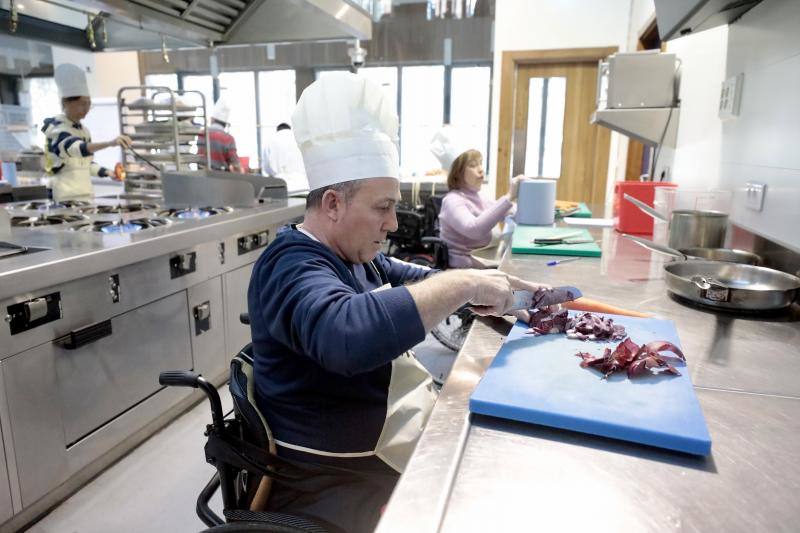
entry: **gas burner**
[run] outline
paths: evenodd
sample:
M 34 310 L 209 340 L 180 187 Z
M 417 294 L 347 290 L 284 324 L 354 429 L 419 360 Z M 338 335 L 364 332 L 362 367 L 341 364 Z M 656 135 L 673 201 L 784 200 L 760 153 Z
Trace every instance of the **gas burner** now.
M 116 205 L 90 205 L 78 209 L 79 212 L 89 214 L 111 214 L 128 213 L 146 210 L 156 209 L 158 206 L 154 204 L 146 204 L 137 202 L 137 203 L 122 204 Z
M 82 215 L 68 214 L 55 214 L 51 215 L 42 215 L 38 217 L 34 217 L 16 216 L 11 218 L 11 225 L 15 227 L 34 227 L 56 225 L 65 224 L 83 220 L 88 220 L 88 217 Z
M 215 215 L 233 212 L 235 210 L 230 207 L 212 207 L 172 208 L 159 211 L 157 215 L 181 219 L 203 219 Z
M 172 224 L 170 220 L 164 218 L 154 217 L 149 218 L 139 218 L 126 221 L 122 220 L 114 221 L 95 221 L 77 225 L 69 228 L 71 231 L 90 232 L 98 232 L 108 234 L 129 233 L 133 233 L 153 228 L 165 226 Z
M 15 209 L 28 210 L 38 210 L 57 209 L 83 207 L 91 205 L 89 202 L 80 200 L 64 200 L 60 202 L 50 201 L 34 201 L 24 204 L 15 206 Z

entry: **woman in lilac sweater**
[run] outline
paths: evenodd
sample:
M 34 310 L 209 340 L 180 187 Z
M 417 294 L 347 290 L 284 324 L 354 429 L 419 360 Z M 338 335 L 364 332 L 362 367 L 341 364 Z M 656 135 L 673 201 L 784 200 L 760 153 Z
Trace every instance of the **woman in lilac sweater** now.
M 478 194 L 485 179 L 481 154 L 476 150 L 468 150 L 456 158 L 450 168 L 447 181 L 450 192 L 444 197 L 439 217 L 441 238 L 447 243 L 449 251 L 449 267 L 454 268 L 482 268 L 484 265 L 469 254 L 474 250 L 489 245 L 492 239 L 492 230 L 513 208 L 517 196 L 521 175 L 512 179 L 509 193 L 494 201 L 486 201 Z

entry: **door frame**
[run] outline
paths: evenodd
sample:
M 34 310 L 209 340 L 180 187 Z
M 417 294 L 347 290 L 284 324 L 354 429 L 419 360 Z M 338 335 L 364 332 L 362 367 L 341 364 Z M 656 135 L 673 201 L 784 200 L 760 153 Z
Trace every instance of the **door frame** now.
M 508 181 L 499 177 L 508 175 L 511 167 L 511 149 L 513 141 L 513 124 L 515 97 L 515 92 L 518 70 L 519 66 L 539 65 L 553 63 L 568 63 L 598 61 L 618 51 L 618 46 L 608 47 L 538 50 L 506 51 L 502 52 L 500 92 L 498 138 L 496 158 L 496 198 L 508 192 Z

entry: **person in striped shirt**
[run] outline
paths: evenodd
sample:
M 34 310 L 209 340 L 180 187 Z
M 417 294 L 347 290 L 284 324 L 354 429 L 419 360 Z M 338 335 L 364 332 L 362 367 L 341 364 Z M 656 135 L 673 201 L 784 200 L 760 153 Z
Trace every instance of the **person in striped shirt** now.
M 211 169 L 238 173 L 242 172 L 234 137 L 226 131 L 229 121 L 231 110 L 227 100 L 223 95 L 216 103 L 211 118 L 211 124 L 208 130 L 208 138 Z M 206 156 L 205 136 L 201 135 L 198 140 L 198 155 Z
M 114 146 L 129 146 L 132 140 L 125 135 L 120 135 L 108 142 L 93 142 L 89 131 L 81 122 L 89 112 L 91 103 L 86 76 L 82 69 L 72 64 L 62 64 L 55 69 L 55 78 L 64 113 L 45 119 L 41 130 L 46 137 L 46 152 L 48 172 L 52 179 L 51 184 L 54 199 L 58 201 L 69 199 L 90 197 L 93 193 L 91 176 L 106 177 L 113 177 L 113 173 L 93 161 L 93 154 L 99 150 Z

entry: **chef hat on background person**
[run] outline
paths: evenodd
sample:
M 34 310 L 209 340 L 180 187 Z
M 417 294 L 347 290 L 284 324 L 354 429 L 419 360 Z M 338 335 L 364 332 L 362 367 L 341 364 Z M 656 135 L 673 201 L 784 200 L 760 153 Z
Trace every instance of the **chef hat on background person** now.
M 295 137 L 302 154 L 310 190 L 353 180 L 382 177 L 399 178 L 399 159 L 396 145 L 398 128 L 398 119 L 395 108 L 379 87 L 368 79 L 351 73 L 337 72 L 320 79 L 308 86 L 301 95 L 291 121 Z
M 228 124 L 230 119 L 231 109 L 229 101 L 226 95 L 222 94 L 216 102 L 211 116 L 212 118 L 224 123 Z
M 90 97 L 87 79 L 84 70 L 73 64 L 65 63 L 57 66 L 54 72 L 54 79 L 58 89 L 59 98 L 66 98 L 80 96 Z
M 430 151 L 439 161 L 443 169 L 448 171 L 455 159 L 469 148 L 461 140 L 455 129 L 448 125 L 444 125 L 440 130 L 436 132 L 431 140 L 429 147 Z

